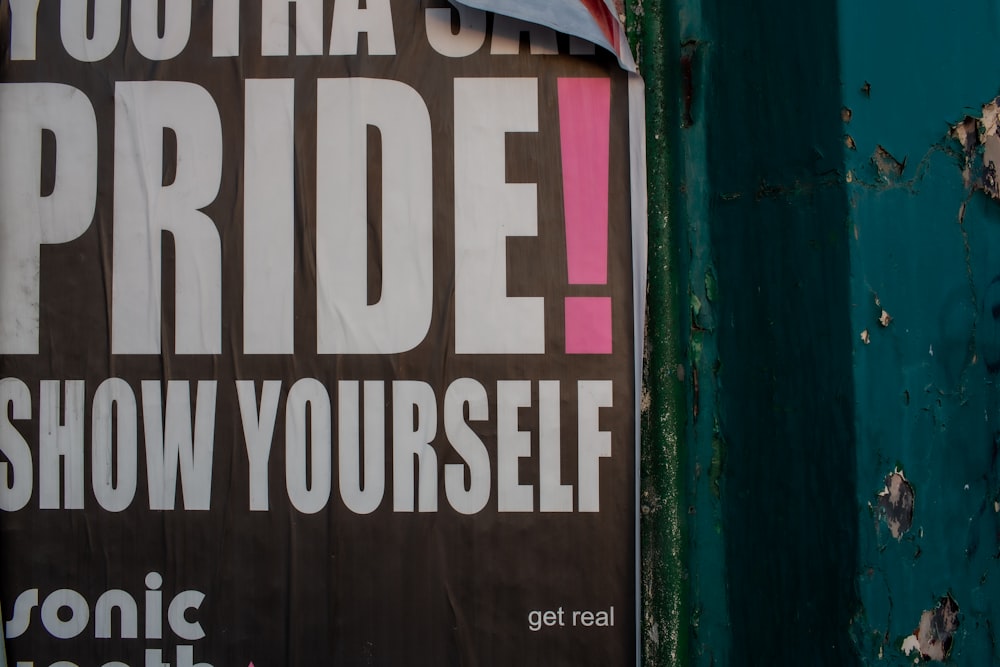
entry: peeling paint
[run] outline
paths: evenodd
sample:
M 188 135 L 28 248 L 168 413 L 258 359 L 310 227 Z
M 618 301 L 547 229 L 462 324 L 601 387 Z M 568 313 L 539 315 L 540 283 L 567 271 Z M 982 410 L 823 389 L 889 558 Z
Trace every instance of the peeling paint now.
M 963 177 L 967 189 L 981 191 L 995 200 L 1000 201 L 1000 189 L 997 182 L 997 166 L 1000 162 L 1000 137 L 997 132 L 1000 125 L 1000 96 L 983 105 L 981 115 L 978 119 L 968 115 L 952 127 L 949 135 L 962 145 L 965 158 Z
M 948 659 L 953 645 L 954 635 L 959 625 L 959 606 L 949 593 L 940 600 L 935 609 L 926 611 L 922 614 L 918 628 L 902 642 L 901 650 L 908 656 L 914 651 L 919 651 L 919 657 L 926 661 L 934 660 L 943 662 Z
M 681 54 L 680 65 L 684 107 L 681 126 L 688 129 L 695 124 L 692 111 L 695 92 L 695 60 L 699 44 L 698 40 L 687 40 L 681 46 Z
M 901 162 L 881 145 L 878 145 L 870 160 L 877 170 L 880 179 L 891 182 L 901 178 L 905 168 L 906 162 L 905 156 Z
M 707 298 L 710 302 L 716 300 L 718 291 L 717 280 L 714 270 L 711 268 L 705 271 L 705 276 L 704 280 L 705 284 L 705 293 Z
M 987 371 L 993 375 L 1000 373 L 1000 276 L 996 276 L 986 288 L 982 297 L 982 307 L 977 342 L 981 350 Z
M 893 537 L 899 541 L 912 525 L 915 500 L 915 495 L 913 487 L 906 479 L 902 471 L 898 469 L 886 477 L 884 490 L 879 492 L 877 505 L 880 517 L 884 519 Z
M 945 20 L 946 12 L 907 13 L 905 4 L 837 1 L 844 55 L 840 107 L 853 108 L 852 120 L 829 131 L 840 142 L 849 218 L 844 222 L 850 247 L 851 325 L 845 336 L 853 336 L 858 502 L 863 509 L 857 577 L 861 603 L 850 624 L 861 665 L 1000 665 L 1000 400 L 1000 87 L 995 78 L 995 35 L 1000 4 L 983 2 L 965 6 Z M 856 151 L 846 147 L 848 135 L 856 140 Z M 857 338 L 866 329 L 871 344 Z
M 883 328 L 887 328 L 893 319 L 891 316 L 882 306 L 879 296 L 876 294 L 874 298 L 875 306 L 881 311 L 878 319 L 879 323 Z

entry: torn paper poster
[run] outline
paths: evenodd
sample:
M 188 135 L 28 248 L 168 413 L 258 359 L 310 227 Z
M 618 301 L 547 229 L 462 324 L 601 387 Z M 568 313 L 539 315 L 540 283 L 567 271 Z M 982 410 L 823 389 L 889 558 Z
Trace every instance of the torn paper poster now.
M 548 0 L 544 2 L 534 2 L 523 0 L 462 0 L 459 4 L 507 16 L 515 17 L 527 22 L 549 27 L 562 33 L 580 38 L 607 49 L 616 55 L 625 69 L 635 72 L 636 67 L 627 43 L 623 26 L 614 7 L 604 0 Z
M 508 16 L 457 10 L 440 0 L 273 2 L 134 1 L 130 3 L 13 2 L 0 21 L 0 496 L 0 605 L 10 664 L 236 666 L 458 664 L 628 665 L 637 663 L 637 407 L 645 267 L 641 81 L 621 66 L 621 43 L 583 3 L 560 3 L 566 24 L 515 29 Z M 588 34 L 619 51 L 580 48 Z

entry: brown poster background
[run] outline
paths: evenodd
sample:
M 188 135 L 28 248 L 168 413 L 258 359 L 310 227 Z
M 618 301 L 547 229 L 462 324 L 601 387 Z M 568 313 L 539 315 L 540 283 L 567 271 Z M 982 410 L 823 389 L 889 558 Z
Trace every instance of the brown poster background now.
M 0 496 L 17 506 L 0 513 L 0 590 L 9 662 L 148 665 L 282 666 L 303 665 L 623 665 L 635 662 L 635 363 L 627 79 L 612 54 L 570 55 L 570 38 L 558 36 L 558 55 L 531 55 L 526 32 L 519 55 L 491 54 L 492 15 L 483 46 L 467 57 L 445 57 L 428 45 L 424 11 L 444 2 L 391 2 L 395 55 L 367 55 L 371 36 L 361 33 L 357 55 L 295 55 L 294 2 L 289 56 L 261 56 L 261 2 L 239 2 L 239 56 L 213 57 L 213 2 L 193 1 L 190 36 L 179 55 L 157 62 L 138 53 L 130 36 L 134 4 L 123 2 L 119 41 L 109 57 L 82 63 L 68 54 L 61 40 L 60 3 L 43 0 L 38 11 L 35 59 L 12 58 L 12 15 L 29 3 L 2 2 L 0 86 L 51 81 L 82 90 L 96 117 L 96 206 L 90 226 L 72 240 L 40 246 L 38 352 L 0 355 L 3 413 L 0 419 Z M 317 192 L 332 186 L 317 182 L 317 80 L 361 77 L 402 82 L 420 94 L 432 131 L 433 309 L 427 333 L 413 350 L 389 354 L 319 354 L 317 339 L 317 245 Z M 175 350 L 177 252 L 172 234 L 163 232 L 161 353 L 111 353 L 115 220 L 116 83 L 134 81 L 185 81 L 207 90 L 221 120 L 222 160 L 217 194 L 203 210 L 217 230 L 221 252 L 220 353 L 177 354 Z M 544 298 L 544 353 L 456 354 L 456 186 L 476 179 L 455 171 L 455 81 L 489 77 L 536 80 L 538 131 L 506 133 L 502 162 L 507 183 L 537 184 L 537 235 L 497 237 L 506 247 L 507 296 Z M 294 79 L 294 354 L 249 354 L 244 350 L 245 82 L 249 79 Z M 567 269 L 558 79 L 595 77 L 610 80 L 607 283 L 570 285 Z M 157 384 L 166 410 L 169 391 L 189 391 L 191 421 L 212 415 L 208 509 L 185 508 L 198 493 L 177 472 L 173 509 L 150 509 L 146 408 Z M 339 491 L 339 383 L 381 381 L 385 436 L 363 444 L 384 448 L 384 493 L 373 513 L 349 511 Z M 307 446 L 331 451 L 329 496 L 316 513 L 303 513 L 290 501 L 286 463 L 286 405 L 293 385 L 312 377 L 329 395 L 332 429 L 311 431 Z M 110 377 L 124 380 L 135 403 L 136 492 L 121 512 L 102 507 L 94 493 L 100 478 L 93 454 L 95 394 Z M 398 511 L 394 502 L 394 388 L 405 382 L 426 383 L 433 392 L 433 412 L 417 409 L 415 422 L 434 431 L 431 483 L 437 498 L 436 511 Z M 445 395 L 463 377 L 485 389 L 490 413 L 483 421 L 464 416 L 490 456 L 490 494 L 484 508 L 470 515 L 457 512 L 445 491 L 445 464 L 465 464 L 445 431 Z M 281 381 L 267 471 L 267 509 L 250 510 L 250 465 L 236 382 L 252 380 L 260 409 L 265 381 Z M 599 458 L 599 512 L 579 511 L 578 388 L 578 382 L 610 382 L 612 405 L 599 408 L 599 430 L 610 434 L 610 456 Z M 499 511 L 498 450 L 516 445 L 499 434 L 498 382 L 528 381 L 528 402 L 514 413 L 530 449 L 517 463 L 519 484 L 531 486 L 531 511 Z M 573 296 L 611 297 L 611 354 L 566 354 L 565 299 Z M 397 187 L 383 179 L 383 133 L 369 127 L 367 168 L 369 304 L 378 302 L 382 260 L 382 203 Z M 560 481 L 572 487 L 572 511 L 540 511 L 540 411 L 555 409 L 542 394 L 558 396 Z M 44 130 L 33 145 L 41 154 L 38 198 L 58 190 L 62 139 Z M 98 601 L 118 589 L 136 601 L 134 638 L 115 609 L 109 637 L 100 637 Z M 161 179 L 166 187 L 190 166 L 175 160 L 177 139 L 164 131 Z M 32 476 L 28 502 L 11 501 L 17 475 Z M 334 2 L 324 2 L 323 51 L 329 51 Z M 6 155 L 0 178 L 12 178 L 13 167 L 39 158 Z M 199 413 L 196 396 L 213 380 L 216 399 Z M 58 489 L 58 508 L 43 508 L 42 487 Z M 45 435 L 53 413 L 70 434 Z M 178 603 L 182 618 L 170 619 L 170 603 L 184 591 L 194 591 Z M 22 441 L 30 453 L 30 469 L 16 456 Z M 72 485 L 82 486 L 82 509 L 72 502 Z M 58 440 L 69 454 L 49 460 Z M 69 405 L 82 380 L 82 404 Z M 10 151 L 10 137 L 0 137 L 0 152 Z M 0 220 L 2 244 L 12 223 Z M 10 285 L 0 285 L 3 298 L 14 299 Z

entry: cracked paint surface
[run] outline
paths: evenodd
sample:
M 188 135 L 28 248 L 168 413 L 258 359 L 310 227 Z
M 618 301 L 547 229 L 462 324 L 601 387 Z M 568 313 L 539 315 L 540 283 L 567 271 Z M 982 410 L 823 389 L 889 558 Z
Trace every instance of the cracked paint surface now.
M 991 63 L 1000 34 L 1000 6 L 979 0 L 939 11 L 914 13 L 905 2 L 889 0 L 876 6 L 856 0 L 839 0 L 843 107 L 851 109 L 850 122 L 841 124 L 856 146 L 843 149 L 851 235 L 852 326 L 854 347 L 858 488 L 862 526 L 858 578 L 861 606 L 851 625 L 862 664 L 904 666 L 927 660 L 959 665 L 1000 665 L 1000 529 L 1000 486 L 997 463 L 1000 444 L 1000 206 L 995 169 L 1000 163 L 999 102 L 1000 78 Z M 892 500 L 905 497 L 904 478 L 917 500 L 909 531 L 891 521 Z M 970 23 L 970 15 L 988 18 Z
M 875 150 L 870 159 L 877 172 L 879 179 L 885 182 L 894 182 L 902 178 L 905 168 L 907 159 L 905 157 L 900 161 L 881 145 L 878 145 Z
M 886 523 L 894 539 L 899 540 L 912 527 L 915 499 L 914 490 L 901 471 L 897 470 L 886 477 L 884 490 L 879 493 L 877 504 L 880 518 Z
M 925 611 L 921 616 L 919 625 L 912 635 L 904 639 L 901 649 L 907 656 L 915 652 L 923 661 L 937 661 L 944 662 L 949 658 L 955 634 L 959 626 L 959 608 L 957 603 L 950 594 L 942 598 L 935 609 Z

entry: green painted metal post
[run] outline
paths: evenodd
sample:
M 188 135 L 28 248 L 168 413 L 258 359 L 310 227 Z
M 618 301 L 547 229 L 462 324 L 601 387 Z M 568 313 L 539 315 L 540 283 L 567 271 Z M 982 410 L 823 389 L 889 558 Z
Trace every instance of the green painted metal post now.
M 1000 399 L 997 389 L 1000 369 L 1000 206 L 996 194 L 996 97 L 1000 88 L 995 53 L 1000 34 L 1000 7 L 987 0 L 938 4 L 918 10 L 898 0 L 876 3 L 842 0 L 838 4 L 842 90 L 843 175 L 850 198 L 851 320 L 857 406 L 857 506 L 861 540 L 858 579 L 861 605 L 853 629 L 863 661 L 889 665 L 910 665 L 920 655 L 958 665 L 996 665 L 1000 663 Z
M 650 85 L 646 86 L 649 241 L 649 276 L 647 296 L 647 343 L 643 373 L 641 520 L 643 640 L 644 665 L 686 664 L 689 641 L 687 622 L 689 615 L 688 592 L 684 548 L 684 455 L 686 392 L 684 383 L 683 340 L 680 316 L 682 309 L 682 273 L 676 224 L 670 214 L 673 196 L 671 136 L 676 123 L 671 104 L 674 73 L 669 63 L 665 3 L 626 4 L 627 23 L 643 76 Z

